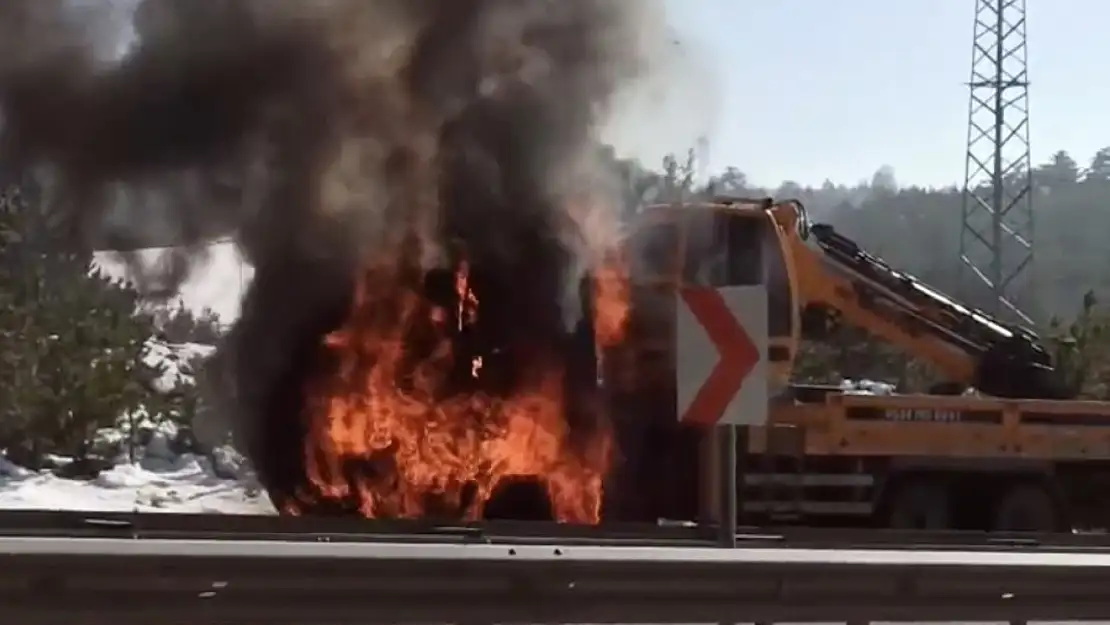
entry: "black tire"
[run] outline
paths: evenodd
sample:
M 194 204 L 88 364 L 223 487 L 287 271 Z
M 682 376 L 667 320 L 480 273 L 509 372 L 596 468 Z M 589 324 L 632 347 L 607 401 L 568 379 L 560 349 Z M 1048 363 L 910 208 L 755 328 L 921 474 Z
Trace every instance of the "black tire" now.
M 1064 515 L 1057 500 L 1047 486 L 1039 483 L 1019 483 L 1011 486 L 995 505 L 991 530 L 1006 532 L 1055 532 L 1064 530 Z
M 901 481 L 893 486 L 894 490 L 888 499 L 886 520 L 888 528 L 906 530 L 942 530 L 950 528 L 950 499 L 948 489 L 944 480 L 938 477 L 913 477 Z

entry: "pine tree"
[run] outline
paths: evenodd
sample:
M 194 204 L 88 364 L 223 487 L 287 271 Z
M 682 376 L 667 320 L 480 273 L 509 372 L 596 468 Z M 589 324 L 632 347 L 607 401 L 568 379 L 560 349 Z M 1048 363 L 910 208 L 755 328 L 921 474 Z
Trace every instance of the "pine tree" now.
M 150 383 L 160 373 L 141 361 L 142 350 L 153 331 L 152 319 L 138 312 L 139 294 L 124 283 L 92 271 L 92 251 L 68 243 L 64 228 L 36 198 L 33 184 L 11 184 L 0 196 L 0 339 L 4 343 L 0 364 L 0 445 L 13 460 L 32 466 L 39 465 L 46 453 L 82 457 L 95 430 L 115 424 L 121 416 L 157 399 Z
M 166 340 L 172 343 L 198 343 L 206 345 L 214 345 L 218 342 L 222 332 L 222 326 L 217 313 L 209 308 L 205 308 L 198 313 L 194 313 L 181 302 L 175 308 L 160 311 L 158 322 L 159 331 Z

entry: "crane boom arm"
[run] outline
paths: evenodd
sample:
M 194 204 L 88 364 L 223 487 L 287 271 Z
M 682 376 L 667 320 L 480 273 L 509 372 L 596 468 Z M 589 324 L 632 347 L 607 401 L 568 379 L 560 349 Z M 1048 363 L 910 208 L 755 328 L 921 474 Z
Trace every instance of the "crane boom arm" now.
M 1061 390 L 1049 355 L 1032 331 L 1000 321 L 980 310 L 965 306 L 907 273 L 896 270 L 826 224 L 814 224 L 809 229 L 812 246 L 801 237 L 790 237 L 791 253 L 799 275 L 799 289 L 806 316 L 831 316 L 861 329 L 932 364 L 953 383 L 975 387 L 985 393 L 999 397 L 1062 398 L 1068 394 Z

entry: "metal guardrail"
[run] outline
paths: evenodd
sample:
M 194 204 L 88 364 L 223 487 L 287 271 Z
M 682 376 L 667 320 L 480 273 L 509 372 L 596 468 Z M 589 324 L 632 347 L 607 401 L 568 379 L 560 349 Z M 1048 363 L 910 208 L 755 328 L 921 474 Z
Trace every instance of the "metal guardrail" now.
M 1052 553 L 865 549 L 843 550 L 779 548 L 653 547 L 468 544 L 421 544 L 279 541 L 13 537 L 0 537 L 0 615 L 14 623 L 79 622 L 83 625 L 188 623 L 194 625 L 257 623 L 299 625 L 455 623 L 538 623 L 868 621 L 1037 620 L 1110 619 L 1110 555 L 1095 553 Z
M 718 546 L 719 534 L 716 525 L 698 526 L 691 524 L 608 524 L 597 527 L 554 523 L 501 521 L 470 524 L 448 524 L 433 521 L 378 520 L 344 517 L 290 517 L 251 515 L 217 515 L 164 513 L 9 510 L 0 511 L 0 537 L 108 538 L 151 539 L 232 540 L 244 539 L 298 542 L 374 542 L 484 544 L 550 544 L 601 546 L 705 547 Z M 738 547 L 761 548 L 935 550 L 1009 551 L 1022 548 L 1039 552 L 1110 552 L 1110 533 L 1002 533 L 963 531 L 909 531 L 901 530 L 786 527 L 740 527 L 734 536 Z
M 492 523 L 464 526 L 419 522 L 342 519 L 43 512 L 0 513 L 0 616 L 15 624 L 78 623 L 85 625 L 242 625 L 246 623 L 302 625 L 560 623 L 614 623 L 952 621 L 1110 620 L 1110 537 L 1102 535 L 1014 535 L 749 528 L 736 532 L 735 455 L 722 454 L 718 518 L 726 521 L 710 526 L 675 525 L 578 527 L 548 523 Z M 719 438 L 724 448 L 735 450 L 731 434 Z

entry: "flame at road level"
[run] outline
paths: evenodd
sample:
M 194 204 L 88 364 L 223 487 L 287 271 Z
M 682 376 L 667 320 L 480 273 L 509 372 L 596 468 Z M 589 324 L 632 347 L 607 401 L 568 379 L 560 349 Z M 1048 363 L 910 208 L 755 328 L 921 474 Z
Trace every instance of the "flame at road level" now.
M 467 367 L 456 367 L 458 346 L 452 337 L 478 321 L 480 301 L 470 287 L 470 268 L 463 262 L 455 274 L 457 311 L 432 305 L 392 267 L 375 267 L 366 271 L 357 287 L 353 305 L 342 327 L 324 338 L 324 347 L 335 360 L 327 373 L 309 381 L 305 454 L 307 474 L 318 493 L 308 497 L 357 503 L 360 514 L 370 518 L 410 518 L 454 510 L 467 520 L 477 519 L 499 483 L 507 478 L 532 477 L 545 487 L 557 521 L 592 524 L 600 521 L 603 480 L 611 453 L 609 432 L 597 428 L 584 437 L 569 430 L 561 364 L 537 363 L 534 371 L 527 371 L 519 388 L 495 396 L 482 390 L 457 392 L 459 388 L 481 388 L 482 357 L 473 355 Z M 595 279 L 595 292 L 600 296 L 595 310 L 598 339 L 609 343 L 617 339 L 623 318 L 618 300 L 622 292 L 613 266 Z M 475 384 L 458 384 L 459 371 L 468 372 Z

